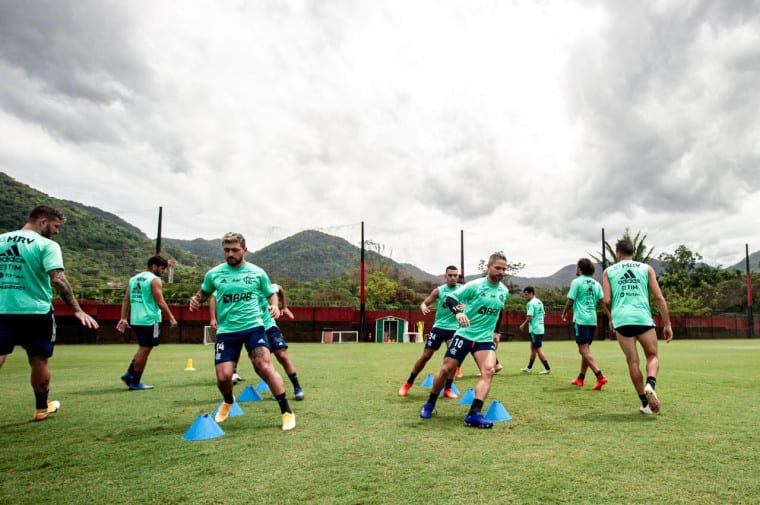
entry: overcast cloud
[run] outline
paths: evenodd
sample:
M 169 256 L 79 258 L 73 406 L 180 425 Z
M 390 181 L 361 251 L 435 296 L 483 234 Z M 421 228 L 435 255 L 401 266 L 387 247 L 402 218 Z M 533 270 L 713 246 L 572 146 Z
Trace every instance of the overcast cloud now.
M 685 244 L 714 264 L 730 265 L 742 258 L 746 242 L 752 251 L 760 249 L 760 94 L 760 1 L 371 1 L 367 0 L 293 1 L 0 1 L 0 170 L 57 198 L 70 199 L 117 214 L 153 237 L 159 205 L 164 207 L 163 235 L 175 238 L 215 238 L 232 229 L 246 234 L 251 251 L 305 229 L 316 229 L 360 243 L 360 222 L 365 221 L 365 237 L 384 245 L 386 254 L 437 274 L 449 263 L 459 263 L 459 232 L 464 229 L 466 273 L 472 274 L 479 260 L 497 249 L 527 266 L 520 275 L 545 276 L 599 248 L 602 227 L 612 242 L 627 228 L 648 234 L 647 243 L 661 253 Z

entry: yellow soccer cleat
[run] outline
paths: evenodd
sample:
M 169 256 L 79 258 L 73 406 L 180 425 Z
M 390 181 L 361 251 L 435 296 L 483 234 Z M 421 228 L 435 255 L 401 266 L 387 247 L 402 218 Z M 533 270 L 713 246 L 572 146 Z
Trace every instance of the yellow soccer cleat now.
M 36 409 L 34 416 L 34 421 L 44 421 L 48 416 L 50 414 L 54 413 L 58 411 L 61 405 L 59 401 L 56 400 L 52 401 L 48 401 L 48 405 L 46 409 Z
M 234 399 L 232 403 L 222 402 L 215 416 L 214 415 L 214 419 L 217 423 L 221 423 L 226 421 L 234 404 Z
M 294 429 L 296 425 L 296 418 L 294 413 L 290 412 L 286 412 L 282 414 L 282 431 L 289 431 Z

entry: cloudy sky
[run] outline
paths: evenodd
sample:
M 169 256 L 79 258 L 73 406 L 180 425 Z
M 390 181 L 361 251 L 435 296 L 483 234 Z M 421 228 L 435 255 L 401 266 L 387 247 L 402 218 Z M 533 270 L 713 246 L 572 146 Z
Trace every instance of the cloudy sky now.
M 435 273 L 459 259 L 460 230 L 464 231 L 466 273 L 474 273 L 478 260 L 497 250 L 526 265 L 521 275 L 544 276 L 598 249 L 602 227 L 612 242 L 627 228 L 645 233 L 658 254 L 685 244 L 714 264 L 731 265 L 760 244 L 760 1 L 437 0 L 77 1 L 0 1 L 0 171 L 57 198 L 71 199 L 115 213 L 155 237 L 158 206 L 163 206 L 165 237 L 215 238 L 232 229 L 246 234 L 251 251 L 303 230 L 316 229 L 360 243 L 360 222 L 365 221 L 365 237 L 383 245 L 385 254 Z

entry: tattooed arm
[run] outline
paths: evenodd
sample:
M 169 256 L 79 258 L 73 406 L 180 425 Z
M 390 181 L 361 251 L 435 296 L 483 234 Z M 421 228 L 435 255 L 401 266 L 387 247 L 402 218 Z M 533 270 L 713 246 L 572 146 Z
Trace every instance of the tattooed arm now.
M 64 301 L 74 313 L 75 317 L 77 317 L 84 326 L 95 329 L 99 327 L 98 323 L 90 316 L 84 312 L 78 303 L 74 295 L 73 290 L 62 269 L 55 269 L 48 272 L 50 278 L 51 284 L 56 290 Z

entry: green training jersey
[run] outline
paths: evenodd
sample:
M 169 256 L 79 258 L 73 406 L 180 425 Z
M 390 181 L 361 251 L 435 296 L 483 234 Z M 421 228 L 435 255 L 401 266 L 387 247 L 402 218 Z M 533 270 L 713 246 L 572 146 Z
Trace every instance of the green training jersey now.
M 461 286 L 457 285 L 450 287 L 446 284 L 443 285 L 438 287 L 438 304 L 435 317 L 434 327 L 439 329 L 452 330 L 458 329 L 459 327 L 455 314 L 444 304 L 446 297 L 449 296 L 457 290 Z
M 130 307 L 130 324 L 135 325 L 150 326 L 161 321 L 161 312 L 152 293 L 151 282 L 159 277 L 151 272 L 146 271 L 131 277 L 128 284 Z
M 582 275 L 572 280 L 567 296 L 568 299 L 573 300 L 573 321 L 579 325 L 584 325 L 597 326 L 597 316 L 596 307 L 603 296 L 602 287 L 596 280 L 587 275 Z
M 532 318 L 529 323 L 529 332 L 538 335 L 543 335 L 545 330 L 544 327 L 544 317 L 545 313 L 543 304 L 535 295 L 526 305 L 526 314 L 533 317 Z
M 265 271 L 250 263 L 245 262 L 240 267 L 232 267 L 225 263 L 219 265 L 210 270 L 205 276 L 201 288 L 204 292 L 215 295 L 218 329 L 218 333 L 228 333 L 246 330 L 259 326 L 263 326 L 262 311 L 259 301 L 259 293 L 268 298 L 275 292 Z
M 31 230 L 19 230 L 0 234 L 0 314 L 47 314 L 52 308 L 51 300 L 53 295 L 48 272 L 58 269 L 63 269 L 62 253 L 59 244 Z
M 260 292 L 259 297 L 259 303 L 261 307 L 262 313 L 262 318 L 263 324 L 266 330 L 275 326 L 277 326 L 276 322 L 272 316 L 268 309 L 269 305 L 268 301 L 268 297 L 263 296 Z M 279 290 L 279 285 L 272 283 L 271 285 L 276 294 Z
M 610 266 L 606 271 L 610 285 L 612 298 L 611 303 L 611 313 L 613 321 L 615 327 L 630 325 L 654 326 L 649 300 L 648 283 L 649 266 L 647 264 L 631 260 L 624 260 Z
M 458 302 L 465 305 L 464 312 L 470 322 L 470 326 L 457 329 L 456 334 L 457 335 L 474 342 L 489 342 L 493 340 L 493 335 L 502 309 L 509 295 L 508 289 L 500 282 L 494 285 L 489 282 L 487 276 L 469 282 L 457 288 L 451 295 Z

